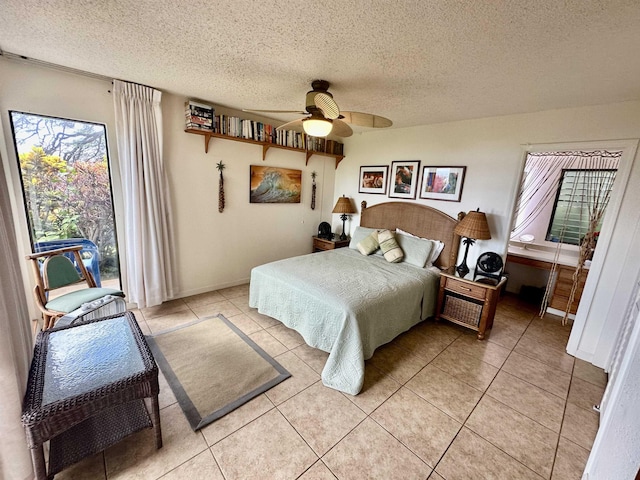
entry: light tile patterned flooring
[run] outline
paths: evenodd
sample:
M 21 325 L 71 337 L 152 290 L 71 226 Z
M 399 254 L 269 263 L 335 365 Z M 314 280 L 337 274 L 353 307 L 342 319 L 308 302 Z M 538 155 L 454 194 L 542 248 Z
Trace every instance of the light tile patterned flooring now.
M 598 427 L 598 416 L 591 408 L 600 401 L 607 380 L 603 371 L 564 353 L 570 327 L 562 327 L 558 316 L 537 317 L 535 308 L 507 295 L 500 301 L 493 329 L 484 342 L 477 341 L 473 331 L 445 322 L 425 321 L 381 348 L 367 364 L 364 391 L 355 397 L 324 387 L 319 377 L 328 354 L 308 347 L 297 333 L 248 307 L 248 285 L 243 285 L 179 300 L 135 312 L 144 333 L 155 332 L 199 318 L 222 313 L 292 373 L 291 378 L 194 434 L 166 382 L 162 376 L 160 400 L 164 447 L 156 452 L 150 429 L 133 435 L 105 452 L 85 460 L 56 476 L 61 479 L 286 479 L 316 480 L 329 479 L 551 479 L 580 479 Z

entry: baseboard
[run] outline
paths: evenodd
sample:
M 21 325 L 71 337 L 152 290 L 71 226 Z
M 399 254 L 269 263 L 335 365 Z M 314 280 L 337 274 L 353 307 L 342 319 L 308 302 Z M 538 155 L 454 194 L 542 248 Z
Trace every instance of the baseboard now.
M 246 278 L 240 280 L 214 285 L 188 290 L 177 292 L 173 297 L 173 299 L 177 299 L 189 297 L 191 296 L 214 291 L 246 284 L 248 284 L 250 279 Z
M 549 307 L 547 307 L 546 312 L 557 316 L 564 317 L 565 313 L 565 311 Z M 575 320 L 575 314 L 568 314 L 568 318 L 572 320 Z

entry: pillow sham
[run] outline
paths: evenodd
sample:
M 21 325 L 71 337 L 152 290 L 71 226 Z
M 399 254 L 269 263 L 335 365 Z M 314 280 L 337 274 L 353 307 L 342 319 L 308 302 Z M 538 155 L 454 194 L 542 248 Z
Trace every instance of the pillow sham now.
M 380 248 L 386 260 L 391 263 L 397 263 L 403 260 L 404 254 L 402 250 L 398 244 L 395 238 L 395 234 L 388 230 L 383 230 L 378 233 L 378 240 L 380 244 Z
M 424 238 L 425 237 L 419 237 L 415 235 L 397 228 L 396 229 L 396 233 L 402 235 L 423 240 L 427 240 L 433 242 L 432 252 L 431 253 L 430 258 L 425 265 L 426 267 L 433 265 L 438 258 L 443 249 L 444 249 L 445 245 L 442 241 Z
M 367 256 L 379 249 L 378 232 L 374 231 L 368 236 L 357 244 L 357 248 L 363 255 Z
M 403 262 L 405 262 L 421 268 L 425 267 L 430 259 L 434 244 L 431 240 L 422 239 L 400 234 L 395 237 L 398 244 L 404 253 L 404 257 Z

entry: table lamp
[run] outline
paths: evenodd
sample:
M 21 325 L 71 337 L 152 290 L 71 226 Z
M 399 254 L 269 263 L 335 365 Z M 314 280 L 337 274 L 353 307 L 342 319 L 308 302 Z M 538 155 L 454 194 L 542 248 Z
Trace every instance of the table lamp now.
M 339 236 L 340 240 L 346 240 L 347 236 L 345 232 L 345 223 L 350 214 L 357 213 L 349 197 L 343 196 L 338 198 L 337 202 L 332 212 L 336 214 L 340 214 L 340 219 L 342 220 L 343 224 L 342 234 Z
M 481 212 L 477 209 L 476 211 L 470 211 L 458 224 L 454 229 L 454 233 L 463 237 L 462 243 L 466 245 L 463 260 L 455 269 L 460 277 L 466 276 L 470 271 L 467 265 L 467 257 L 469 246 L 474 244 L 476 240 L 486 240 L 491 239 L 491 236 L 485 213 Z

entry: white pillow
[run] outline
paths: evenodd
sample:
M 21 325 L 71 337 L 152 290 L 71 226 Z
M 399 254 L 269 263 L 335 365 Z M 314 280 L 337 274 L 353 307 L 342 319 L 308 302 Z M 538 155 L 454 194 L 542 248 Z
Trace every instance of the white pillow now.
M 445 246 L 443 242 L 436 240 L 419 237 L 408 232 L 402 230 L 396 227 L 396 233 L 399 234 L 421 239 L 422 240 L 427 240 L 433 242 L 433 248 L 430 257 L 425 266 L 426 267 L 431 267 L 438 258 Z
M 396 241 L 404 253 L 404 257 L 403 262 L 411 264 L 420 268 L 424 267 L 430 259 L 434 243 L 434 242 L 416 237 L 400 234 L 396 234 Z

